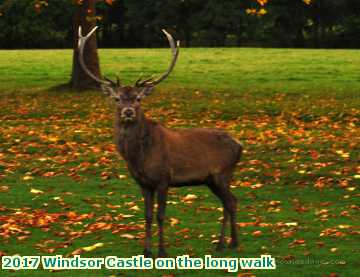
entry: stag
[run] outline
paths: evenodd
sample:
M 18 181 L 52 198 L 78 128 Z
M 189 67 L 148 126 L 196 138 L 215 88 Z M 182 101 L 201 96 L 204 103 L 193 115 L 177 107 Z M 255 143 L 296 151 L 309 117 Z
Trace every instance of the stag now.
M 85 36 L 82 35 L 81 27 L 79 27 L 79 39 L 78 43 L 80 64 L 85 72 L 101 86 L 102 91 L 116 101 L 115 140 L 117 150 L 126 162 L 129 172 L 139 185 L 144 199 L 145 213 L 145 238 L 144 253 L 147 257 L 151 256 L 151 241 L 152 233 L 151 229 L 153 217 L 154 199 L 156 195 L 158 205 L 156 217 L 158 225 L 159 242 L 157 254 L 161 257 L 166 256 L 164 238 L 164 226 L 165 211 L 169 187 L 175 187 L 195 185 L 207 185 L 212 192 L 220 199 L 223 205 L 223 218 L 217 250 L 223 249 L 225 242 L 225 228 L 230 216 L 231 232 L 231 240 L 229 244 L 229 248 L 236 248 L 238 244 L 236 225 L 236 197 L 229 191 L 230 183 L 235 167 L 241 156 L 242 146 L 226 132 L 218 129 L 199 128 L 185 129 L 168 129 L 161 124 L 145 117 L 140 105 L 141 101 L 153 91 L 154 87 L 167 78 L 175 66 L 179 52 L 179 40 L 176 45 L 171 35 L 162 29 L 169 42 L 172 52 L 172 60 L 166 72 L 158 78 L 140 79 L 132 86 L 123 86 L 118 79 L 115 83 L 109 79 L 98 77 L 88 70 L 83 58 L 84 47 L 88 38 L 96 31 L 97 26 Z

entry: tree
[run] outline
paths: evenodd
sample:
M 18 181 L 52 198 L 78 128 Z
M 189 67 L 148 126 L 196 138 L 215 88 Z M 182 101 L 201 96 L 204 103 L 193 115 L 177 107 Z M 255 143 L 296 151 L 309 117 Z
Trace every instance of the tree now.
M 34 6 L 34 0 L 28 0 L 16 1 L 10 0 L 0 0 L 0 48 L 7 48 L 11 49 L 18 48 L 60 48 L 71 47 L 71 43 L 69 40 L 70 29 L 73 27 L 68 25 L 71 21 L 73 9 L 68 0 L 60 0 L 52 2 L 51 9 L 44 9 L 40 10 Z
M 0 39 L 3 38 L 0 46 L 4 47 L 13 48 L 23 47 L 30 48 L 38 48 L 42 45 L 46 45 L 51 48 L 54 43 L 58 47 L 59 43 L 56 43 L 56 40 L 66 41 L 66 32 L 57 31 L 59 25 L 64 28 L 63 17 L 68 24 L 69 18 L 69 9 L 73 15 L 72 22 L 73 44 L 73 61 L 71 79 L 68 85 L 73 89 L 80 90 L 97 88 L 98 84 L 91 79 L 88 75 L 83 72 L 78 60 L 78 51 L 77 47 L 78 35 L 78 29 L 81 24 L 84 33 L 87 34 L 95 25 L 97 19 L 95 5 L 97 0 L 73 0 L 74 6 L 67 0 L 52 1 L 44 0 L 25 0 L 21 1 L 9 0 L 0 0 L 0 16 L 3 17 L 3 11 L 6 11 L 8 22 L 4 23 L 0 21 L 0 28 L 5 31 L 5 35 L 0 35 Z M 87 65 L 94 75 L 100 77 L 100 71 L 96 36 L 91 36 L 84 51 L 84 59 Z M 105 3 L 111 4 L 112 0 L 104 0 Z
M 165 28 L 181 41 L 182 46 L 220 46 L 316 47 L 337 48 L 359 47 L 360 13 L 360 0 L 340 0 L 336 1 L 320 0 L 298 0 L 294 1 L 282 0 L 146 0 L 59 0 L 55 1 L 45 0 L 0 0 L 0 48 L 61 48 L 76 46 L 78 24 L 83 24 L 85 34 L 96 22 L 100 26 L 98 43 L 100 47 L 162 47 L 167 45 L 160 31 Z M 74 89 L 86 89 L 97 86 L 83 74 L 77 63 L 77 50 L 74 48 L 74 59 L 73 72 L 70 84 Z M 100 75 L 99 63 L 96 51 L 96 38 L 92 37 L 84 57 L 96 75 Z

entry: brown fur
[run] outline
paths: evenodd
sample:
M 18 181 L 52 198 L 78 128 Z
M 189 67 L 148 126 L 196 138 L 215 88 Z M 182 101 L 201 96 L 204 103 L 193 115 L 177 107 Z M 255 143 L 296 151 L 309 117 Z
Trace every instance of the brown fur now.
M 236 165 L 240 158 L 242 150 L 242 146 L 225 132 L 217 129 L 196 128 L 192 129 L 169 129 L 156 122 L 146 119 L 140 108 L 137 108 L 136 121 L 129 123 L 124 123 L 121 118 L 121 107 L 117 111 L 115 133 L 117 149 L 126 162 L 131 175 L 141 187 L 145 202 L 146 238 L 144 254 L 149 257 L 151 245 L 151 226 L 155 193 L 157 193 L 158 207 L 157 219 L 159 226 L 159 256 L 165 256 L 165 250 L 163 236 L 163 225 L 168 187 L 206 184 L 214 194 L 218 196 L 224 205 L 224 220 L 219 242 L 218 249 L 224 248 L 224 229 L 229 215 L 230 215 L 232 236 L 231 247 L 237 247 L 236 222 L 236 199 L 229 189 L 229 183 Z

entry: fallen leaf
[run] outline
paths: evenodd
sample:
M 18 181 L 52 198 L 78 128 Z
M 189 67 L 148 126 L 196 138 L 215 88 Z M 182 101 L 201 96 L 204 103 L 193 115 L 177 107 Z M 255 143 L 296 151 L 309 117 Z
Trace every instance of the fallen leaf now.
M 290 227 L 294 227 L 298 226 L 298 223 L 296 222 L 288 222 L 290 223 L 285 223 L 286 226 Z
M 174 233 L 177 235 L 189 232 L 189 228 L 185 228 L 183 229 L 182 229 Z
M 261 236 L 262 235 L 262 231 L 261 230 L 257 230 L 257 231 L 252 232 L 252 235 L 258 237 L 256 236 Z
M 120 237 L 128 239 L 133 239 L 136 237 L 134 235 L 130 234 L 126 234 L 128 233 L 120 235 Z
M 83 253 L 83 249 L 81 248 L 80 248 L 78 249 L 77 249 L 70 253 L 70 256 L 81 255 L 79 254 Z
M 300 245 L 305 244 L 305 240 L 303 239 L 296 239 L 298 240 L 294 240 L 293 243 L 295 244 L 299 244 Z
M 293 231 L 286 231 L 282 233 L 282 237 L 287 238 L 291 237 L 296 233 Z
M 32 188 L 31 187 L 30 193 L 35 194 L 42 194 L 45 193 L 41 190 L 36 189 Z
M 85 251 L 88 252 L 92 251 L 96 249 L 104 246 L 104 243 L 95 243 L 95 244 L 91 246 L 83 247 L 81 248 Z
M 190 202 L 198 198 L 196 195 L 193 194 L 189 194 L 184 197 L 182 199 L 183 202 Z
M 129 210 L 137 211 L 140 211 L 140 208 L 136 205 L 134 207 L 133 205 L 130 209 L 129 207 Z
M 0 192 L 5 192 L 9 190 L 9 187 L 7 186 L 0 186 Z
M 269 202 L 269 205 L 275 207 L 280 205 L 281 203 L 281 201 L 277 201 L 273 200 Z
M 172 227 L 176 225 L 177 224 L 181 223 L 180 222 L 178 219 L 171 217 L 170 220 L 170 224 Z
M 256 183 L 258 184 L 251 185 L 252 190 L 253 189 L 257 189 L 262 187 L 264 185 L 260 183 Z
M 21 236 L 17 237 L 17 239 L 18 241 L 22 241 L 30 237 L 26 235 L 25 236 Z

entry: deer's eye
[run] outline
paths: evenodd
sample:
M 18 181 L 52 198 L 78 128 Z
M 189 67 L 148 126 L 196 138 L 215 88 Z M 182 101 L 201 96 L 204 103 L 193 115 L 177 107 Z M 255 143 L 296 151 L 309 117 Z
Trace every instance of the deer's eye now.
M 120 102 L 120 97 L 116 97 L 113 99 L 117 102 Z
M 137 101 L 141 101 L 141 96 L 139 95 L 137 95 L 136 99 Z

